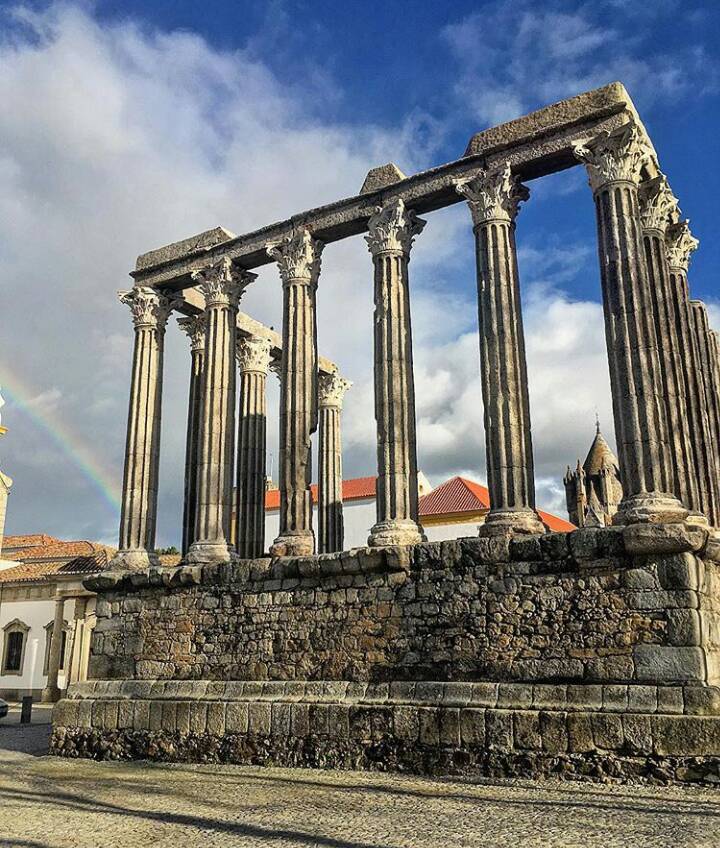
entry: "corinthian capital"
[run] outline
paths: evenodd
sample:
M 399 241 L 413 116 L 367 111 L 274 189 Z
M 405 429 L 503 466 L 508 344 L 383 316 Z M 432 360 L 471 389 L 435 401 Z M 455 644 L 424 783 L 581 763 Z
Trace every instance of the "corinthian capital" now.
M 666 244 L 668 263 L 671 269 L 687 272 L 691 253 L 698 248 L 699 242 L 691 233 L 688 219 L 671 224 L 666 231 Z
M 190 347 L 192 352 L 204 350 L 205 341 L 206 317 L 204 312 L 197 315 L 178 318 L 178 326 L 186 333 L 190 340 Z
M 415 236 L 419 234 L 425 227 L 426 221 L 418 218 L 413 211 L 407 209 L 403 200 L 398 198 L 389 202 L 384 206 L 376 206 L 373 214 L 368 221 L 368 233 L 365 237 L 371 254 L 375 255 L 385 252 L 400 252 L 409 254 Z
M 238 338 L 237 349 L 237 359 L 239 368 L 241 372 L 256 372 L 267 375 L 270 359 L 271 344 L 269 340 L 258 337 L 251 336 Z
M 323 243 L 313 238 L 307 228 L 303 228 L 290 237 L 276 244 L 267 246 L 267 254 L 277 262 L 281 277 L 285 284 L 292 280 L 304 280 L 313 284 L 317 284 L 321 263 L 321 254 L 324 247 Z
M 529 198 L 529 189 L 520 182 L 517 176 L 512 175 L 509 163 L 503 166 L 489 170 L 482 170 L 475 176 L 470 179 L 455 183 L 456 191 L 466 198 L 475 225 L 495 220 L 513 222 L 518 213 L 519 203 Z
M 679 210 L 677 198 L 673 195 L 665 175 L 661 174 L 656 177 L 641 184 L 639 190 L 639 199 L 641 222 L 644 229 L 654 229 L 664 232 L 670 223 L 677 220 Z
M 164 331 L 170 313 L 177 304 L 179 299 L 172 297 L 168 297 L 158 292 L 153 287 L 136 287 L 130 290 L 118 292 L 119 300 L 130 308 L 135 329 L 150 328 Z
M 591 140 L 575 143 L 573 149 L 576 158 L 586 166 L 591 187 L 594 192 L 611 182 L 624 181 L 639 184 L 642 166 L 649 156 L 649 150 L 636 123 L 630 123 L 611 133 L 603 132 Z
M 352 386 L 352 382 L 342 377 L 336 372 L 334 373 L 323 373 L 319 374 L 318 385 L 318 402 L 320 407 L 334 407 L 342 409 L 345 392 Z
M 257 275 L 235 266 L 230 258 L 225 257 L 214 265 L 193 273 L 192 278 L 200 290 L 205 300 L 206 307 L 223 306 L 229 306 L 236 308 L 245 288 L 255 279 Z

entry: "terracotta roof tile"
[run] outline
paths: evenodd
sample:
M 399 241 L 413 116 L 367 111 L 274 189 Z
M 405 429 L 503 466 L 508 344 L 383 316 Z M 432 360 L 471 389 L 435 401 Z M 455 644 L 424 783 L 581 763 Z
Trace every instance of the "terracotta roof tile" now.
M 27 535 L 6 535 L 3 539 L 3 550 L 18 548 L 35 547 L 43 546 L 60 541 L 56 538 L 45 534 L 31 534 Z
M 377 479 L 374 475 L 368 477 L 356 478 L 343 481 L 343 501 L 350 501 L 358 499 L 374 498 L 376 494 L 375 484 Z M 280 500 L 280 494 L 279 489 L 271 489 L 266 492 L 265 504 L 265 508 L 270 510 L 279 508 Z M 317 484 L 313 484 L 311 488 L 313 504 L 317 504 Z
M 419 512 L 421 519 L 423 516 L 440 515 L 467 512 L 476 512 L 489 509 L 489 493 L 486 487 L 461 477 L 455 476 L 419 499 Z
M 97 573 L 107 567 L 108 558 L 106 549 L 100 548 L 92 553 L 63 560 L 54 559 L 39 561 L 25 562 L 15 567 L 8 568 L 0 571 L 0 583 L 41 581 L 53 576 Z

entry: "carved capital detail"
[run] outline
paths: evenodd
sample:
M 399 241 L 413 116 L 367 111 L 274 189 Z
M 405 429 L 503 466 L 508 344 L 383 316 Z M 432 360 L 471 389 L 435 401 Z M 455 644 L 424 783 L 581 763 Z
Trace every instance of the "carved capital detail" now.
M 250 337 L 239 337 L 237 345 L 237 359 L 239 368 L 241 372 L 257 372 L 267 376 L 270 360 L 270 355 L 271 345 L 270 340 L 258 337 L 252 336 Z
M 671 190 L 665 175 L 661 174 L 656 177 L 640 184 L 639 191 L 639 201 L 641 221 L 643 228 L 665 231 L 669 224 L 677 220 L 679 214 L 678 201 Z
M 290 237 L 278 243 L 270 245 L 266 248 L 268 255 L 277 262 L 281 277 L 284 284 L 294 281 L 305 281 L 316 286 L 319 275 L 321 264 L 321 254 L 324 247 L 323 243 L 313 238 L 307 228 L 303 228 Z
M 231 259 L 225 257 L 216 264 L 193 273 L 192 278 L 197 285 L 205 300 L 206 308 L 228 306 L 236 309 L 245 288 L 258 276 L 234 265 Z
M 320 407 L 335 407 L 341 410 L 345 394 L 352 385 L 352 382 L 342 377 L 338 372 L 333 373 L 320 373 L 318 381 L 318 402 Z
M 186 333 L 190 340 L 190 346 L 191 352 L 195 352 L 204 350 L 206 325 L 206 317 L 204 312 L 197 315 L 178 318 L 178 326 Z
M 118 292 L 119 300 L 130 308 L 135 329 L 148 328 L 155 329 L 164 332 L 168 318 L 172 310 L 178 303 L 180 299 L 173 297 L 168 297 L 158 292 L 153 287 L 136 287 L 130 290 Z
M 666 247 L 669 267 L 687 273 L 692 252 L 697 249 L 699 242 L 691 233 L 688 219 L 670 224 L 666 231 Z
M 455 186 L 457 192 L 466 198 L 475 226 L 491 221 L 513 222 L 518 214 L 519 203 L 529 199 L 529 189 L 520 182 L 518 177 L 512 174 L 509 163 L 503 166 L 489 170 L 482 170 L 475 176 L 469 179 L 457 182 Z
M 414 211 L 407 209 L 403 200 L 398 198 L 382 206 L 375 207 L 374 213 L 368 221 L 368 234 L 364 237 L 373 256 L 386 252 L 399 252 L 409 255 L 415 237 L 424 229 L 426 222 L 415 215 Z
M 573 150 L 576 158 L 586 166 L 590 185 L 593 191 L 597 191 L 609 183 L 621 181 L 639 184 L 642 166 L 649 159 L 650 151 L 636 123 L 630 123 L 611 133 L 603 132 L 593 139 L 573 144 Z

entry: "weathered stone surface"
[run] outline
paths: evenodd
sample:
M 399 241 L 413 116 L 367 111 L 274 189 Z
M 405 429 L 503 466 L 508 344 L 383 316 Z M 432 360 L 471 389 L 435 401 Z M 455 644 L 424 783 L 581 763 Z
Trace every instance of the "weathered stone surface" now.
M 361 195 L 372 193 L 395 183 L 405 179 L 406 175 L 393 163 L 386 163 L 388 164 L 371 169 L 366 176 L 360 191 Z

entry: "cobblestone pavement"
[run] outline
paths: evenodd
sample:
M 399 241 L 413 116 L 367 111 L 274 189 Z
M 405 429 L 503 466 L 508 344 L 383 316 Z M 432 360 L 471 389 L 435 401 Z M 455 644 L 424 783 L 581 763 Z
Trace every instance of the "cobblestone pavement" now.
M 218 846 L 267 846 L 271 848 L 425 848 L 545 846 L 574 846 L 610 848 L 684 846 L 716 848 L 720 843 L 720 790 L 689 788 L 655 788 L 548 782 L 435 780 L 396 775 L 230 767 L 101 763 L 32 756 L 20 749 L 37 751 L 47 739 L 47 726 L 37 725 L 25 730 L 24 741 L 13 735 L 20 727 L 0 726 L 0 847 L 5 848 L 62 848 L 69 846 L 114 848 Z

